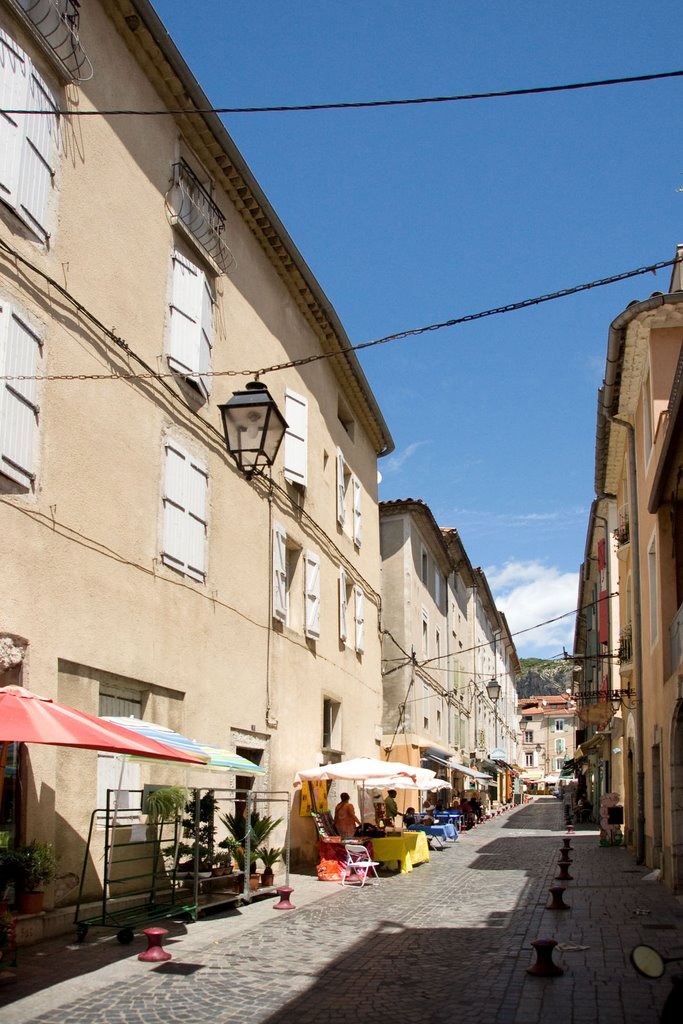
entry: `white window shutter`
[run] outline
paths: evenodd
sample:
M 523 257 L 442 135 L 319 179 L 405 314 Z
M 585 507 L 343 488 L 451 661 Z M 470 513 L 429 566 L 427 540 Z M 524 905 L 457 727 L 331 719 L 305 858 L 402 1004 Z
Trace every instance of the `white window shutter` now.
M 211 289 L 210 282 L 204 274 L 202 293 L 202 305 L 199 344 L 199 358 L 198 367 L 200 375 L 199 382 L 206 396 L 209 396 L 211 389 L 211 377 L 206 376 L 207 372 L 211 370 L 214 324 L 214 311 L 215 299 Z
M 320 557 L 311 551 L 305 551 L 305 635 L 314 638 L 320 638 Z
M 16 482 L 28 488 L 34 479 L 34 441 L 39 411 L 36 399 L 36 379 L 21 380 L 0 381 L 0 472 Z M 0 307 L 0 366 L 4 375 L 35 377 L 42 355 L 41 340 L 33 330 L 4 302 Z
M 286 533 L 283 526 L 276 522 L 273 528 L 273 608 L 272 613 L 274 618 L 282 622 L 286 622 L 287 616 L 287 567 L 286 544 Z
M 354 586 L 355 608 L 355 648 L 357 652 L 364 653 L 364 592 L 360 586 Z
M 339 448 L 337 450 L 337 517 L 339 524 L 344 527 L 346 515 L 345 510 L 345 482 L 344 478 L 345 472 L 345 464 L 343 454 Z
M 165 562 L 176 568 L 184 570 L 185 564 L 185 520 L 187 513 L 188 496 L 185 481 L 187 456 L 181 449 L 166 443 L 165 450 L 165 468 L 163 504 L 164 508 L 164 531 L 162 557 Z
M 285 419 L 288 425 L 285 436 L 284 453 L 284 476 L 291 482 L 305 487 L 307 483 L 307 450 L 308 428 L 308 402 L 306 398 L 286 388 L 285 397 Z
M 176 249 L 173 254 L 173 264 L 169 355 L 169 364 L 175 369 L 190 376 L 201 388 L 207 397 L 209 391 L 208 378 L 200 376 L 210 370 L 213 335 L 213 314 L 214 298 L 204 272 Z
M 18 211 L 43 240 L 47 240 L 47 206 L 55 175 L 53 157 L 58 136 L 57 127 L 56 102 L 42 79 L 33 68 L 29 78 L 28 109 L 43 111 L 45 113 L 26 115 L 26 121 L 18 191 Z
M 27 56 L 4 31 L 0 28 L 0 109 L 29 109 L 29 90 L 30 62 Z M 0 197 L 12 207 L 16 207 L 19 185 L 19 178 L 25 128 L 26 115 L 0 114 Z
M 164 530 L 162 556 L 164 562 L 201 582 L 206 579 L 206 550 L 208 470 L 200 463 L 192 458 L 178 445 L 168 442 L 165 447 L 166 452 L 163 501 L 164 511 Z
M 186 570 L 189 575 L 202 582 L 206 577 L 206 543 L 207 521 L 206 502 L 208 486 L 208 471 L 203 465 L 195 460 L 188 460 L 187 472 L 188 506 L 186 525 Z
M 355 476 L 353 476 L 353 512 L 354 516 L 353 527 L 353 538 L 355 546 L 360 546 L 362 541 L 362 490 L 360 480 Z
M 339 631 L 340 639 L 345 643 L 348 637 L 347 616 L 347 575 L 344 569 L 340 567 L 339 580 Z

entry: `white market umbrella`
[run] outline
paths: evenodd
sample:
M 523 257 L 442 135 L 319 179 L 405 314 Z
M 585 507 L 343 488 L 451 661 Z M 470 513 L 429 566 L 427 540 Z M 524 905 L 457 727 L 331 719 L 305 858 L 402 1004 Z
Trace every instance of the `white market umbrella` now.
M 294 779 L 294 788 L 300 788 L 306 781 L 336 780 L 353 781 L 364 783 L 371 779 L 369 784 L 376 788 L 384 787 L 387 780 L 406 779 L 415 787 L 418 769 L 399 762 L 384 762 L 370 757 L 362 757 L 341 762 L 328 764 L 298 771 Z

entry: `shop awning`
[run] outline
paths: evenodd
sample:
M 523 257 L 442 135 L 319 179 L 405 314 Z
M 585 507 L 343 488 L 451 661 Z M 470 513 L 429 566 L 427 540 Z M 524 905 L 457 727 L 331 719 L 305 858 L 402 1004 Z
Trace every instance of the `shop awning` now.
M 596 755 L 604 739 L 607 738 L 606 734 L 597 733 L 589 739 L 583 742 L 576 750 L 574 756 L 574 760 L 578 760 L 586 758 L 592 755 Z
M 233 752 L 193 740 L 163 726 L 130 717 L 111 717 L 107 716 L 102 718 L 134 733 L 154 740 L 187 755 L 204 756 L 206 762 L 196 767 L 218 771 L 230 771 L 243 775 L 265 775 L 265 768 Z
M 423 750 L 421 754 L 421 760 L 429 760 L 451 769 L 450 753 L 447 751 L 440 748 L 432 747 L 428 747 Z
M 482 780 L 492 780 L 492 776 L 461 764 L 453 760 L 449 760 L 449 767 L 453 770 L 470 777 Z

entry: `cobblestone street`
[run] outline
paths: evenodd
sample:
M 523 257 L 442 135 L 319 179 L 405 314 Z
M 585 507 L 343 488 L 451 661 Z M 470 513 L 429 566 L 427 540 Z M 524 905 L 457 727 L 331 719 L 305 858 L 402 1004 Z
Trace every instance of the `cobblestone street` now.
M 136 960 L 144 945 L 140 935 L 131 947 L 122 947 L 106 932 L 94 928 L 82 947 L 67 939 L 22 950 L 17 982 L 0 984 L 3 1024 L 123 1021 L 270 1024 L 327 1022 L 341 1015 L 365 1022 L 418 1020 L 429 1024 L 454 1020 L 486 1024 L 654 1022 L 671 986 L 667 977 L 654 983 L 638 976 L 627 960 L 631 947 L 643 941 L 668 954 L 683 950 L 683 905 L 657 882 L 643 881 L 648 869 L 637 867 L 626 850 L 599 848 L 597 833 L 585 827 L 572 840 L 572 880 L 564 883 L 569 911 L 546 910 L 564 835 L 561 805 L 552 798 L 543 798 L 485 823 L 406 875 L 382 876 L 379 885 L 357 889 L 293 878 L 293 903 L 299 895 L 309 901 L 292 912 L 273 913 L 270 900 L 180 929 L 169 924 L 171 961 L 156 967 Z M 535 959 L 530 943 L 537 938 L 556 938 L 555 960 L 565 972 L 552 980 L 528 975 L 525 970 Z

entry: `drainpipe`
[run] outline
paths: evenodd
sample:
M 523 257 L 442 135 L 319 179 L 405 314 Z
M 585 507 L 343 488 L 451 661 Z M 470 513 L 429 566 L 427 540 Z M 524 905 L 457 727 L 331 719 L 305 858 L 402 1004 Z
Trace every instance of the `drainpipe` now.
M 608 418 L 613 422 L 625 428 L 627 432 L 630 492 L 630 505 L 633 587 L 633 619 L 634 631 L 637 641 L 633 646 L 636 732 L 635 739 L 636 801 L 636 862 L 641 865 L 645 859 L 644 765 L 643 708 L 642 666 L 642 636 L 641 583 L 639 535 L 638 499 L 635 429 L 630 422 L 608 414 Z

